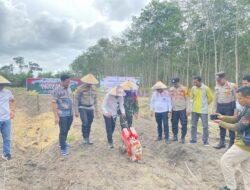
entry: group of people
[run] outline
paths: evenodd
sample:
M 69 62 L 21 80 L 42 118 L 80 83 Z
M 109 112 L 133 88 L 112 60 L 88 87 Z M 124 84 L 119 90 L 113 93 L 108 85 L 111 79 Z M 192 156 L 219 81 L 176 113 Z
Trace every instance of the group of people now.
M 190 90 L 180 83 L 180 78 L 176 77 L 171 80 L 172 87 L 167 87 L 163 82 L 159 81 L 152 87 L 153 92 L 151 97 L 150 104 L 151 116 L 155 116 L 158 136 L 156 140 L 159 141 L 165 140 L 168 145 L 172 141 L 178 141 L 183 144 L 186 142 L 188 117 L 191 113 L 191 138 L 189 143 L 193 144 L 197 143 L 197 126 L 200 117 L 203 130 L 202 137 L 203 146 L 209 146 L 209 128 L 208 121 L 210 111 L 208 106 L 214 102 L 212 111 L 217 118 L 213 118 L 214 124 L 218 125 L 220 130 L 220 139 L 218 144 L 213 148 L 220 149 L 226 147 L 225 139 L 227 130 L 229 131 L 229 142 L 228 149 L 221 159 L 221 165 L 226 184 L 221 190 L 232 190 L 236 189 L 235 175 L 236 165 L 240 165 L 242 170 L 245 189 L 250 189 L 250 102 L 250 75 L 245 76 L 242 81 L 242 87 L 238 88 L 235 84 L 227 81 L 225 72 L 220 72 L 216 74 L 215 96 L 209 87 L 204 84 L 201 77 L 197 76 L 193 78 L 193 86 Z M 73 121 L 73 117 L 80 117 L 82 124 L 82 133 L 84 145 L 93 145 L 90 139 L 91 127 L 94 117 L 99 115 L 98 108 L 98 95 L 96 86 L 99 82 L 92 74 L 88 74 L 81 79 L 83 83 L 73 94 L 70 88 L 70 76 L 66 75 L 61 75 L 61 85 L 52 91 L 52 108 L 55 118 L 55 123 L 59 125 L 59 141 L 61 153 L 65 157 L 68 153 L 67 136 Z M 101 108 L 105 123 L 108 145 L 110 149 L 114 149 L 113 136 L 118 116 L 121 128 L 132 126 L 134 117 L 138 118 L 139 109 L 137 92 L 139 87 L 134 83 L 129 80 L 124 83 L 109 90 L 105 96 Z M 3 87 L 10 82 L 0 75 L 0 127 L 3 138 L 3 158 L 7 160 L 11 160 L 10 147 L 10 119 L 14 117 L 15 107 L 14 97 L 10 91 Z M 169 119 L 171 119 L 173 137 L 170 137 L 169 126 Z M 179 121 L 181 124 L 181 134 L 179 138 Z
M 202 139 L 205 146 L 209 145 L 208 136 L 209 138 L 208 127 L 208 106 L 213 100 L 213 96 L 211 91 L 209 87 L 203 84 L 201 77 L 198 76 L 193 78 L 193 86 L 190 92 L 189 92 L 188 88 L 180 84 L 180 78 L 177 77 L 172 79 L 172 86 L 168 90 L 167 86 L 160 81 L 155 84 L 152 88 L 154 91 L 151 98 L 150 107 L 151 111 L 151 115 L 155 115 L 156 121 L 157 122 L 158 136 L 157 140 L 160 141 L 162 140 L 162 124 L 164 129 L 165 141 L 168 145 L 171 142 L 169 134 L 169 126 L 168 121 L 171 117 L 172 125 L 173 141 L 178 141 L 179 120 L 182 126 L 181 129 L 181 134 L 180 143 L 184 144 L 187 130 L 188 117 L 192 111 L 192 119 L 191 138 L 190 143 L 193 144 L 197 143 L 197 126 L 199 118 L 201 118 L 203 126 L 203 137 Z
M 187 131 L 188 116 L 192 111 L 192 126 L 190 143 L 195 144 L 197 141 L 197 126 L 199 117 L 201 118 L 203 125 L 203 142 L 206 147 L 209 144 L 208 139 L 209 134 L 208 129 L 208 106 L 213 100 L 213 96 L 211 90 L 207 86 L 203 84 L 200 77 L 194 77 L 194 86 L 191 90 L 191 94 L 190 96 L 188 88 L 180 84 L 180 78 L 177 77 L 172 79 L 172 87 L 168 89 L 168 87 L 159 80 L 152 88 L 153 92 L 150 103 L 151 115 L 155 115 L 157 126 L 158 136 L 157 141 L 161 141 L 163 138 L 163 130 L 165 137 L 165 141 L 168 145 L 171 142 L 169 128 L 169 117 L 172 121 L 173 141 L 178 141 L 179 121 L 182 123 L 180 142 L 184 144 Z M 60 130 L 59 139 L 62 155 L 67 155 L 68 153 L 66 140 L 68 132 L 72 123 L 74 112 L 76 117 L 80 116 L 82 123 L 82 129 L 83 141 L 85 145 L 90 145 L 94 144 L 90 140 L 90 136 L 91 126 L 95 115 L 98 115 L 98 101 L 96 87 L 98 81 L 92 74 L 88 74 L 81 79 L 83 83 L 80 87 L 77 88 L 74 94 L 74 98 L 72 98 L 71 91 L 69 87 L 70 81 L 70 77 L 66 75 L 61 76 L 61 86 L 54 90 L 52 94 L 53 99 L 52 104 L 56 124 L 59 124 Z M 114 148 L 113 139 L 113 133 L 115 129 L 117 117 L 119 117 L 121 128 L 127 127 L 131 127 L 133 122 L 133 117 L 138 118 L 138 114 L 139 110 L 137 93 L 138 87 L 136 84 L 130 81 L 127 81 L 122 84 L 111 89 L 105 96 L 101 108 L 105 122 L 108 145 L 109 148 Z M 193 101 L 191 107 L 190 100 Z
M 73 115 L 81 118 L 82 124 L 82 129 L 83 141 L 84 145 L 92 145 L 93 143 L 90 139 L 91 126 L 95 115 L 99 115 L 98 110 L 98 100 L 96 86 L 94 86 L 98 84 L 98 80 L 91 74 L 88 74 L 81 79 L 83 84 L 77 88 L 73 95 L 69 87 L 70 83 L 70 77 L 66 75 L 61 76 L 61 85 L 52 92 L 52 107 L 55 117 L 55 123 L 59 125 L 60 130 L 59 137 L 59 141 L 61 150 L 61 154 L 65 156 L 68 154 L 68 146 L 66 142 L 67 136 L 71 126 L 73 119 Z M 108 146 L 110 149 L 114 148 L 113 139 L 113 133 L 115 129 L 117 117 L 121 118 L 120 119 L 120 124 L 122 128 L 127 127 L 132 127 L 133 117 L 138 117 L 139 108 L 138 104 L 137 93 L 138 86 L 130 81 L 127 81 L 119 86 L 113 88 L 108 92 L 104 98 L 102 106 L 102 111 L 106 127 L 107 138 L 108 142 Z
M 194 144 L 197 143 L 197 126 L 199 118 L 201 118 L 203 129 L 202 141 L 205 146 L 209 146 L 209 133 L 208 120 L 209 106 L 213 101 L 214 98 L 211 89 L 202 82 L 202 78 L 198 76 L 193 78 L 193 86 L 190 91 L 186 87 L 179 83 L 181 79 L 177 77 L 172 79 L 172 86 L 168 89 L 166 85 L 159 81 L 153 87 L 154 91 L 151 100 L 150 106 L 152 113 L 152 115 L 155 114 L 158 130 L 158 141 L 162 140 L 162 125 L 163 123 L 166 144 L 170 143 L 168 119 L 171 117 L 172 125 L 173 141 L 178 141 L 178 128 L 179 120 L 182 125 L 180 143 L 184 144 L 187 131 L 187 127 L 188 117 L 191 112 L 191 135 L 190 144 Z M 232 116 L 236 107 L 236 88 L 234 84 L 227 81 L 224 72 L 216 73 L 217 77 L 217 84 L 215 88 L 215 97 L 214 112 Z M 220 135 L 221 139 L 219 144 L 214 147 L 218 149 L 225 147 L 225 142 L 226 130 L 220 126 Z M 234 142 L 234 132 L 230 131 L 230 147 Z

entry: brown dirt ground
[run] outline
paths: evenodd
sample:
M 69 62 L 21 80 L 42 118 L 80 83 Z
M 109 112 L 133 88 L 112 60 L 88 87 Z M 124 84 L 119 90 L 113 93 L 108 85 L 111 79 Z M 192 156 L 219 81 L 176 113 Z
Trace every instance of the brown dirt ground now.
M 196 145 L 173 143 L 167 145 L 163 142 L 156 142 L 156 125 L 154 119 L 149 117 L 148 106 L 148 98 L 140 98 L 141 116 L 134 124 L 140 137 L 140 140 L 143 146 L 143 159 L 138 163 L 133 163 L 124 155 L 119 152 L 120 134 L 120 129 L 118 125 L 114 134 L 115 150 L 108 150 L 106 143 L 106 138 L 103 117 L 95 119 L 92 129 L 91 138 L 94 143 L 91 147 L 82 146 L 81 130 L 79 118 L 75 120 L 70 132 L 68 139 L 70 146 L 70 155 L 63 159 L 59 154 L 58 141 L 58 127 L 54 126 L 53 115 L 50 111 L 50 98 L 47 96 L 39 96 L 39 109 L 36 96 L 29 96 L 23 91 L 19 91 L 15 93 L 17 102 L 17 108 L 16 117 L 12 122 L 13 136 L 12 146 L 13 160 L 6 162 L 0 160 L 0 189 L 9 190 L 117 190 L 121 190 L 125 189 L 138 190 L 215 190 L 224 183 L 219 164 L 220 158 L 225 150 L 216 150 L 211 147 L 204 147 L 200 142 Z M 211 146 L 217 142 L 216 135 L 217 131 L 215 127 L 211 126 Z M 239 189 L 243 189 L 241 177 L 238 177 L 240 185 Z

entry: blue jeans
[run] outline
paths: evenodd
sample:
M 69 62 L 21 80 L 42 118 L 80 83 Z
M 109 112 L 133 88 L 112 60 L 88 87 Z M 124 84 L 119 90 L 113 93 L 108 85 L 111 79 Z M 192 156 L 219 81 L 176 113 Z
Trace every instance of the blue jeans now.
M 0 130 L 2 135 L 3 141 L 3 153 L 4 155 L 9 154 L 10 154 L 10 145 L 11 139 L 10 141 L 11 135 L 11 124 L 10 120 L 5 120 L 7 121 L 0 121 Z
M 69 130 L 70 130 L 71 125 L 73 121 L 73 116 L 66 116 L 64 117 L 60 117 L 59 122 L 60 131 L 59 136 L 59 142 L 61 149 L 65 149 L 66 147 L 66 142 Z
M 106 128 L 107 138 L 108 139 L 108 143 L 113 143 L 113 138 L 112 138 L 115 128 L 116 122 L 116 118 L 114 117 L 108 117 L 104 115 L 105 124 Z

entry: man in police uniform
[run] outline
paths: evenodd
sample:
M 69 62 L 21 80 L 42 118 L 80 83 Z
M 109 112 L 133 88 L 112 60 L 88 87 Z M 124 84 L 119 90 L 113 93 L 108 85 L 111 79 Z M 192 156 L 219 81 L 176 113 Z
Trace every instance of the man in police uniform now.
M 187 132 L 187 123 L 188 121 L 187 116 L 188 116 L 190 112 L 188 108 L 189 108 L 188 104 L 189 100 L 188 95 L 188 89 L 179 83 L 180 82 L 180 78 L 179 77 L 175 77 L 171 81 L 173 85 L 169 90 L 171 95 L 172 101 L 172 108 L 173 106 L 172 115 L 172 129 L 174 136 L 173 141 L 178 141 L 178 124 L 180 119 L 180 121 L 182 126 L 181 130 L 182 129 L 181 139 L 180 143 L 184 144 L 185 143 L 185 139 Z
M 236 102 L 235 104 L 236 98 L 236 85 L 233 83 L 227 81 L 226 78 L 225 72 L 220 72 L 216 74 L 216 79 L 217 83 L 215 87 L 215 98 L 214 111 L 223 115 L 232 116 L 234 115 L 236 107 Z M 213 147 L 217 149 L 225 148 L 225 143 L 226 129 L 221 127 L 220 128 L 220 139 L 219 143 Z M 230 136 L 229 148 L 234 144 L 235 136 L 235 132 L 230 130 L 229 131 L 229 138 Z
M 81 79 L 83 83 L 84 84 L 77 88 L 75 95 L 75 115 L 77 118 L 80 114 L 80 116 L 82 123 L 82 127 L 83 143 L 86 145 L 90 145 L 94 144 L 89 140 L 91 130 L 91 126 L 95 115 L 99 115 L 98 114 L 97 93 L 95 88 L 94 85 L 96 85 L 100 82 L 91 74 L 88 74 Z M 94 113 L 95 110 L 95 114 Z

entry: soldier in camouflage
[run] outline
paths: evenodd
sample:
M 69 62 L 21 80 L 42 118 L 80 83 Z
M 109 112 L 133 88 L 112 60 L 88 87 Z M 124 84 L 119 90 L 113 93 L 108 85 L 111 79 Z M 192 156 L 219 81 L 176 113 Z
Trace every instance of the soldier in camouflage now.
M 126 81 L 121 85 L 125 92 L 124 103 L 125 113 L 128 126 L 129 127 L 131 127 L 133 122 L 133 117 L 135 116 L 136 120 L 138 117 L 139 107 L 138 103 L 138 99 L 137 92 L 138 86 L 130 81 Z

